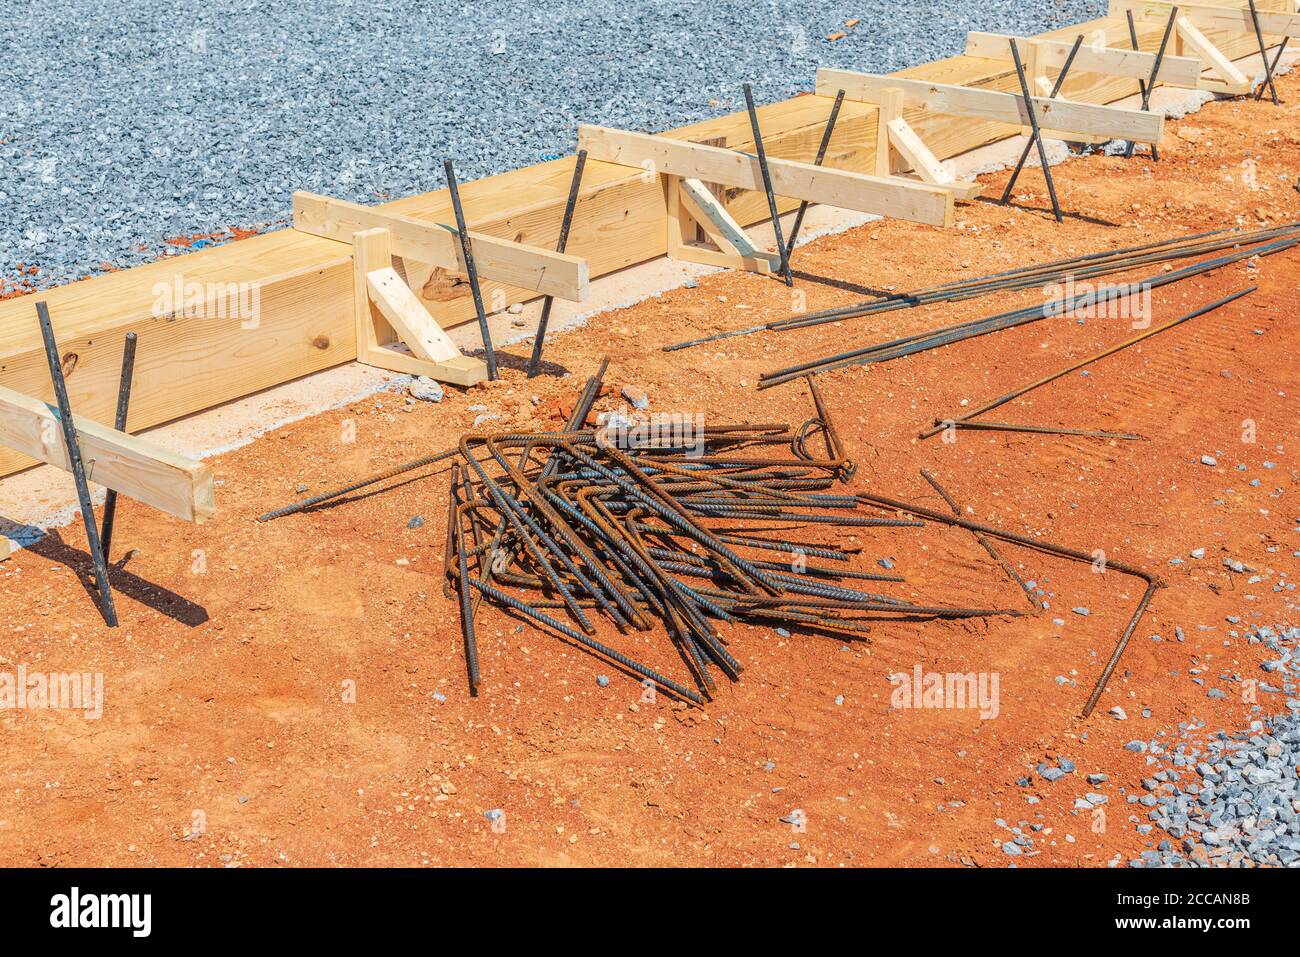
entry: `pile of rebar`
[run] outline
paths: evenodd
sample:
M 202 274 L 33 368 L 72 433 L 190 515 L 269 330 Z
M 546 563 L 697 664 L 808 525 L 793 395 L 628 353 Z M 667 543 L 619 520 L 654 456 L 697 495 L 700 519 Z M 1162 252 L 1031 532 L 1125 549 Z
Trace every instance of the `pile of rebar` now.
M 451 482 L 446 562 L 448 593 L 458 591 L 470 688 L 476 691 L 480 682 L 475 616 L 483 598 L 579 644 L 671 694 L 700 704 L 716 687 L 713 668 L 734 680 L 743 670 L 714 623 L 739 621 L 797 625 L 817 631 L 862 637 L 871 619 L 886 616 L 953 618 L 1021 614 L 1016 610 L 923 606 L 864 589 L 864 582 L 902 582 L 901 576 L 852 569 L 849 552 L 826 542 L 836 529 L 876 526 L 920 526 L 921 520 L 853 514 L 860 500 L 828 490 L 853 473 L 814 384 L 815 416 L 795 430 L 784 424 L 650 424 L 642 433 L 620 420 L 582 429 L 600 388 L 600 375 L 592 378 L 564 432 L 463 435 Z M 596 639 L 598 615 L 607 618 L 623 633 L 658 631 L 671 641 L 699 691 L 693 690 Z M 823 532 L 821 542 L 790 541 L 785 532 L 793 526 L 810 526 Z M 826 450 L 820 457 L 808 449 L 819 437 Z

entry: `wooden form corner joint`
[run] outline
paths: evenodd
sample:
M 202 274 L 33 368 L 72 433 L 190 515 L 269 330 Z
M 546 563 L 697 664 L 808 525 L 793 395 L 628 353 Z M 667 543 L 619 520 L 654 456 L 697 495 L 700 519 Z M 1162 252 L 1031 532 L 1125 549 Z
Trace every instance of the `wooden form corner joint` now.
M 778 272 L 780 268 L 780 255 L 759 249 L 744 230 L 726 210 L 718 191 L 697 178 L 666 174 L 661 177 L 665 193 L 667 238 L 667 254 L 669 259 L 768 275 Z
M 471 386 L 487 378 L 486 362 L 464 355 L 418 299 L 393 266 L 391 234 L 386 228 L 370 228 L 352 233 L 357 362 L 404 374 L 419 375 L 461 386 Z M 397 343 L 404 345 L 410 353 L 391 348 Z
M 1245 94 L 1252 89 L 1251 81 L 1222 51 L 1199 30 L 1187 16 L 1180 14 L 1175 21 L 1175 31 L 1179 53 L 1189 51 L 1200 60 L 1209 73 L 1202 75 L 1200 85 L 1203 89 L 1235 95 Z
M 878 104 L 878 119 L 875 161 L 875 175 L 882 177 L 893 177 L 893 154 L 897 153 L 925 184 L 950 189 L 955 199 L 970 201 L 980 194 L 980 183 L 973 181 L 959 181 L 928 147 L 903 116 L 904 91 L 896 87 L 886 87 L 880 94 Z

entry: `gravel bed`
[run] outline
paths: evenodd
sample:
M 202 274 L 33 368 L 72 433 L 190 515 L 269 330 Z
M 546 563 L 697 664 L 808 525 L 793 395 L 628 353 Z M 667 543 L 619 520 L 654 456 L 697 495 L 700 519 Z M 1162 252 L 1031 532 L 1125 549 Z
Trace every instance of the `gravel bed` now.
M 1247 679 L 1235 675 L 1219 677 L 1233 683 L 1255 682 L 1249 687 L 1258 701 L 1270 703 L 1285 695 L 1287 712 L 1251 722 L 1249 731 L 1234 733 L 1221 731 L 1204 740 L 1204 722 L 1180 722 L 1180 743 L 1145 742 L 1149 763 L 1160 768 L 1143 781 L 1144 794 L 1131 799 L 1167 837 L 1129 862 L 1130 866 L 1300 866 L 1300 697 L 1296 697 L 1300 666 L 1300 627 L 1267 626 L 1249 631 L 1248 641 L 1263 644 L 1277 656 L 1263 662 L 1261 674 Z
M 1103 0 L 1062 0 L 1037 4 L 963 0 L 942 6 L 908 0 L 822 3 L 802 0 L 619 3 L 554 0 L 538 4 L 310 0 L 296 3 L 105 0 L 93 3 L 52 0 L 35 6 L 0 0 L 14 39 L 0 63 L 0 278 L 39 288 L 179 250 L 167 240 L 217 234 L 196 244 L 227 241 L 231 227 L 265 230 L 284 225 L 292 190 L 305 189 L 370 203 L 442 186 L 442 158 L 452 157 L 463 181 L 571 153 L 579 121 L 657 131 L 743 108 L 741 82 L 751 81 L 760 102 L 772 102 L 810 88 L 817 65 L 888 71 L 961 52 L 967 29 L 1030 33 L 1102 16 Z M 836 42 L 826 38 L 853 17 L 862 21 Z

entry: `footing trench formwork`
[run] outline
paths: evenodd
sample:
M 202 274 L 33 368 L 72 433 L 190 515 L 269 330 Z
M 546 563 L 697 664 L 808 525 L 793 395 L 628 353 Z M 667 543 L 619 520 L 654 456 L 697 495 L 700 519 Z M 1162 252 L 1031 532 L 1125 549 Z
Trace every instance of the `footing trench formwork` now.
M 1094 145 L 1122 140 L 1155 152 L 1164 133 L 1164 115 L 1146 107 L 1157 85 L 1239 96 L 1256 88 L 1233 61 L 1256 53 L 1276 64 L 1289 40 L 1300 36 L 1296 0 L 1217 5 L 1111 0 L 1108 17 L 1030 38 L 971 32 L 965 54 L 887 75 L 819 69 L 814 93 L 756 108 L 746 84 L 749 110 L 657 135 L 580 125 L 575 156 L 456 186 L 448 163 L 449 188 L 372 207 L 300 191 L 292 197 L 294 227 L 0 303 L 0 478 L 42 461 L 74 472 L 86 525 L 94 525 L 87 483 L 101 484 L 186 521 L 201 522 L 215 513 L 212 475 L 203 465 L 129 435 L 350 361 L 469 387 L 497 373 L 484 312 L 535 298 L 586 301 L 591 279 L 666 255 L 673 260 L 782 276 L 790 283 L 789 254 L 780 231 L 780 215 L 817 204 L 942 228 L 953 226 L 956 204 L 976 200 L 981 184 L 956 178 L 946 160 L 1024 132 L 1039 148 L 1056 218 L 1062 218 L 1048 168 L 1044 137 Z M 487 361 L 463 354 L 445 330 L 478 319 Z M 744 228 L 766 220 L 774 226 L 777 253 L 756 247 Z M 108 618 L 106 562 L 113 521 L 105 518 L 103 551 L 92 541 Z M 822 370 L 797 367 L 775 373 L 760 389 Z M 953 428 L 1000 427 L 964 416 Z M 1144 108 L 1110 105 L 1134 97 L 1136 85 Z M 0 536 L 0 561 L 12 547 Z
M 352 236 L 365 229 L 388 229 L 392 272 L 411 292 L 376 316 L 382 340 L 393 339 L 391 313 L 428 312 L 423 336 L 472 320 L 476 314 L 456 240 L 451 197 L 446 189 L 367 207 L 303 193 L 293 197 L 294 227 L 44 291 L 66 370 L 71 407 L 96 422 L 113 421 L 123 335 L 136 332 L 140 351 L 126 430 L 135 432 L 361 357 L 405 373 L 431 371 L 416 342 L 404 339 L 413 354 L 387 349 L 377 358 L 362 337 Z M 583 127 L 579 143 L 590 151 L 564 256 L 554 253 L 573 173 L 570 157 L 463 184 L 461 193 L 486 303 L 504 305 L 546 295 L 581 301 L 590 279 L 673 252 L 668 216 L 680 205 L 665 185 L 702 179 L 715 189 L 706 233 L 771 218 L 752 155 L 755 145 L 748 116 L 740 112 L 655 136 Z M 946 182 L 938 162 L 1023 131 L 1021 97 L 986 98 L 974 90 L 1019 94 L 1019 81 L 1003 37 L 972 33 L 966 54 L 881 77 L 820 70 L 815 93 L 756 108 L 766 154 L 774 165 L 776 204 L 783 214 L 805 199 L 940 224 L 951 221 L 953 200 L 970 198 L 970 184 Z M 1050 43 L 1025 45 L 1031 83 L 1054 74 L 1073 40 L 1082 33 L 1085 44 L 1043 122 L 1044 133 L 1082 140 L 1160 136 L 1160 118 L 1130 109 L 1097 110 L 1095 106 L 1131 97 L 1163 40 L 1170 4 L 1112 0 L 1107 17 L 1032 38 Z M 1250 85 L 1230 63 L 1261 48 L 1244 4 L 1228 0 L 1214 7 L 1184 3 L 1159 81 L 1240 94 Z M 0 384 L 46 402 L 54 397 L 30 296 L 0 302 Z M 1258 0 L 1269 52 L 1300 31 L 1293 0 Z M 825 172 L 811 171 L 839 87 L 847 90 L 821 163 Z M 0 447 L 0 477 L 34 464 L 22 449 Z M 681 250 L 680 255 L 725 264 L 715 249 Z M 1133 11 L 1142 59 L 1134 58 L 1126 11 Z M 453 382 L 477 375 L 471 362 L 443 378 Z M 1041 109 L 1048 91 L 1044 81 L 1033 92 Z M 913 166 L 921 179 L 890 176 Z M 882 137 L 882 109 L 894 125 Z M 1053 129 L 1064 120 L 1077 129 Z

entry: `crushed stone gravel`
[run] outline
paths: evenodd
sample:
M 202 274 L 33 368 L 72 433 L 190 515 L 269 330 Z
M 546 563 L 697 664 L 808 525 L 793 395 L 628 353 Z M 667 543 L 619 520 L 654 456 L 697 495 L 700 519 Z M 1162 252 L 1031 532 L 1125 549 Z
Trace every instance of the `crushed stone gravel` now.
M 50 0 L 38 9 L 0 0 L 5 23 L 22 24 L 22 41 L 7 45 L 0 71 L 0 279 L 36 289 L 233 239 L 232 229 L 270 230 L 286 225 L 291 192 L 302 189 L 369 203 L 442 187 L 442 160 L 451 157 L 464 181 L 570 154 L 580 121 L 655 132 L 734 111 L 741 107 L 740 83 L 750 80 L 760 102 L 776 101 L 810 89 L 818 65 L 887 72 L 961 52 L 967 30 L 1032 33 L 1104 15 L 1103 0 L 1064 0 L 1036 5 L 960 0 L 941 9 L 912 0 L 815 3 L 810 0 L 587 2 L 556 0 L 530 6 L 491 0 L 477 3 L 319 0 L 285 4 L 201 0 L 104 0 L 95 4 Z

